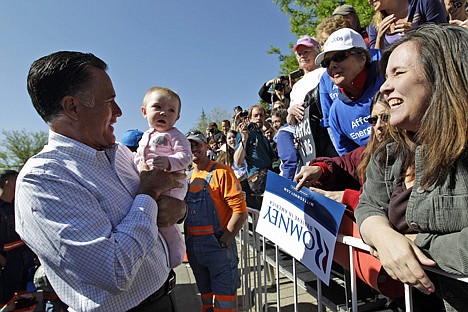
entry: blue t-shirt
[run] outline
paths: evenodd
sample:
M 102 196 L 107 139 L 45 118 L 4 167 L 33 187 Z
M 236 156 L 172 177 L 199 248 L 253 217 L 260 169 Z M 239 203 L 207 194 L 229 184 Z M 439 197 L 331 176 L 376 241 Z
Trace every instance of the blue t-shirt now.
M 245 142 L 246 155 L 245 159 L 247 163 L 247 177 L 250 177 L 254 173 L 262 169 L 271 169 L 272 160 L 276 157 L 267 139 L 263 133 L 257 128 L 256 130 L 250 131 L 246 143 Z M 236 135 L 236 144 L 235 148 L 237 150 L 242 140 L 242 136 L 240 132 Z
M 408 8 L 408 16 L 413 10 L 414 14 L 412 21 L 413 28 L 420 25 L 429 22 L 440 23 L 447 23 L 447 14 L 440 0 L 410 0 Z M 371 23 L 368 27 L 367 30 L 371 48 L 375 48 L 377 33 L 378 35 L 378 27 Z M 385 46 L 382 49 L 387 46 L 393 42 L 398 40 L 402 36 L 399 34 L 385 34 L 384 42 Z
M 327 128 L 329 127 L 329 111 L 331 106 L 333 102 L 340 92 L 339 87 L 334 84 L 331 78 L 328 74 L 324 73 L 321 78 L 319 88 L 320 103 L 322 111 L 323 116 L 320 125 Z M 368 49 L 371 56 L 371 62 L 380 61 L 382 53 L 379 49 Z
M 333 102 L 329 112 L 329 128 L 338 153 L 341 155 L 350 152 L 360 146 L 365 146 L 371 134 L 371 126 L 367 119 L 370 115 L 370 108 L 373 97 L 383 83 L 383 79 L 378 70 L 378 61 L 373 61 L 368 69 L 368 77 L 365 91 L 359 99 L 353 101 L 344 94 L 340 92 Z

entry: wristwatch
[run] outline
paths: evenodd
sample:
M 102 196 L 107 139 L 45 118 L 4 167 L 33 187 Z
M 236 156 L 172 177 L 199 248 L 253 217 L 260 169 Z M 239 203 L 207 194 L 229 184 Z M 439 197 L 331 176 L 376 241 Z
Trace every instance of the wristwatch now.
M 228 248 L 228 244 L 227 244 L 224 242 L 220 240 L 218 240 L 219 243 L 222 248 Z

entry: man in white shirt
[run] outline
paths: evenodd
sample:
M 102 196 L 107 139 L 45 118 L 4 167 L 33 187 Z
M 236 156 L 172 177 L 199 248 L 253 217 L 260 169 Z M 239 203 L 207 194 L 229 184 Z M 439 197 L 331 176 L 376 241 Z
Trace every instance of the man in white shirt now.
M 180 185 L 176 180 L 181 178 L 181 174 L 158 171 L 143 171 L 140 176 L 133 162 L 133 156 L 128 148 L 115 142 L 113 125 L 123 113 L 115 101 L 116 95 L 111 81 L 106 72 L 107 66 L 103 61 L 93 55 L 76 52 L 57 52 L 34 61 L 28 75 L 28 92 L 37 111 L 49 127 L 49 141 L 42 151 L 27 162 L 18 176 L 16 199 L 16 230 L 22 238 L 38 256 L 51 285 L 62 300 L 74 311 L 175 311 L 170 294 L 175 278 L 169 266 L 166 242 L 159 232 L 159 227 L 172 226 L 183 217 L 186 211 L 184 202 L 160 195 L 164 192 Z

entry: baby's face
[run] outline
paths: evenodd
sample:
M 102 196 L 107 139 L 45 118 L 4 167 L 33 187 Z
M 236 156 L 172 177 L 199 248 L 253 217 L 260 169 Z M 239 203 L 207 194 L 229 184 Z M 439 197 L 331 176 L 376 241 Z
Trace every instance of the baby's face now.
M 160 132 L 169 130 L 173 127 L 175 123 L 179 118 L 180 108 L 180 104 L 177 99 L 159 92 L 155 91 L 148 95 L 144 104 L 142 111 L 143 115 L 148 121 L 149 126 Z

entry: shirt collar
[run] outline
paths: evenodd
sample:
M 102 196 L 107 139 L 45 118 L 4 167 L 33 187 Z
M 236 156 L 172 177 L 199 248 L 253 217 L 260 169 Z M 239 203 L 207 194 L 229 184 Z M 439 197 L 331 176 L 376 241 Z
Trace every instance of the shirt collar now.
M 119 144 L 114 144 L 112 147 L 108 148 L 103 151 L 99 151 L 87 145 L 76 140 L 53 131 L 49 129 L 49 134 L 48 145 L 51 147 L 57 148 L 62 150 L 68 154 L 77 156 L 85 160 L 95 161 L 98 157 L 98 155 L 104 152 L 108 155 L 109 159 L 115 159 L 115 153 Z

